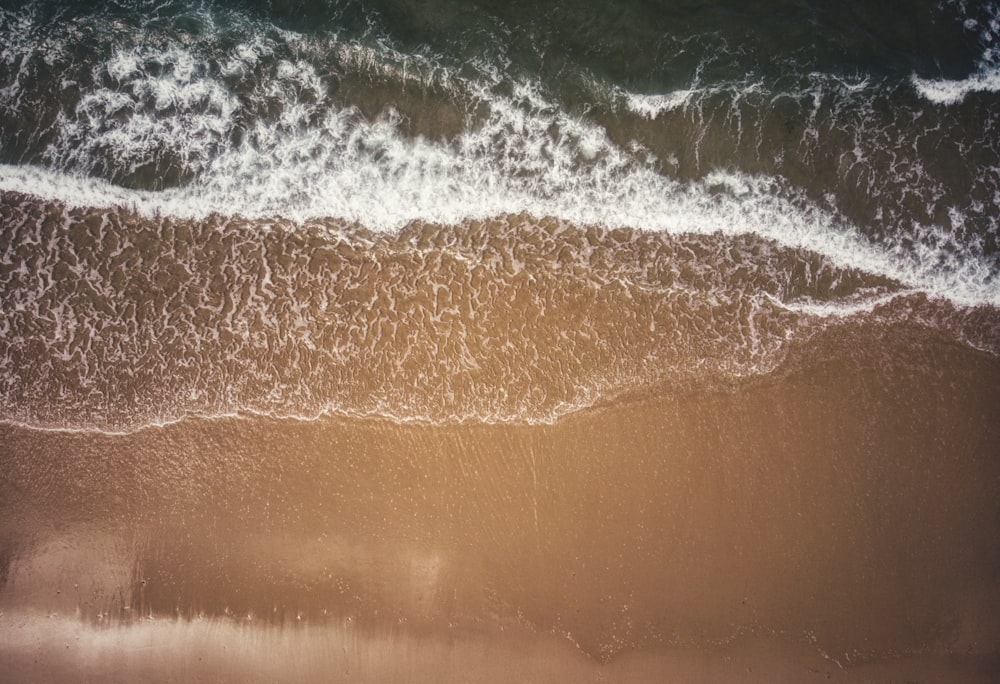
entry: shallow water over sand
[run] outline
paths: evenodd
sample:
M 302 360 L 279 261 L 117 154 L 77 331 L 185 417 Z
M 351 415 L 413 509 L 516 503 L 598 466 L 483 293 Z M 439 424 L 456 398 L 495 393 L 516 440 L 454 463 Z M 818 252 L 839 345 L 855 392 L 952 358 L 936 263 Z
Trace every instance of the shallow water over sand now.
M 681 677 L 802 681 L 829 676 L 845 681 L 911 676 L 938 681 L 988 681 L 995 666 L 1000 594 L 996 583 L 1000 364 L 992 357 L 904 327 L 829 332 L 775 376 L 730 390 L 641 397 L 575 414 L 550 425 L 407 425 L 379 419 L 200 418 L 124 435 L 4 427 L 4 583 L 1 599 L 7 640 L 0 657 L 26 680 L 76 671 L 111 676 L 243 678 L 252 662 L 253 676 L 377 681 L 412 676 L 419 681 L 536 677 L 550 682 Z

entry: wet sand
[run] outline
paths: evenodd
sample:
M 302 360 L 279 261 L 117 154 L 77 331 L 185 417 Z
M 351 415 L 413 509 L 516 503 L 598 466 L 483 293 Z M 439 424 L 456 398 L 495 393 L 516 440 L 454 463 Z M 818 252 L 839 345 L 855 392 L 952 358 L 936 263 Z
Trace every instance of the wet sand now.
M 278 420 L 259 417 L 194 419 L 124 435 L 1 427 L 0 667 L 11 680 L 462 681 L 992 681 L 1000 662 L 1000 362 L 910 326 L 829 329 L 774 374 L 732 389 L 659 396 L 653 391 L 568 416 L 551 425 L 432 425 L 369 419 Z

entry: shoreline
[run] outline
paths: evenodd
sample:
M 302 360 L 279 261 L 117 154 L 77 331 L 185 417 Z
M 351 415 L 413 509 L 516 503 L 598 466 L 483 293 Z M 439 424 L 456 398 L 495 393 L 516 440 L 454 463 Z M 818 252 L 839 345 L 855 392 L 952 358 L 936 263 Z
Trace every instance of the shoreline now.
M 583 659 L 582 682 L 642 660 L 639 672 L 679 672 L 708 679 L 724 665 L 712 655 L 736 633 L 766 643 L 744 659 L 758 673 L 774 667 L 771 680 L 799 681 L 821 659 L 862 665 L 844 670 L 843 681 L 937 668 L 943 681 L 981 681 L 998 654 L 1000 591 L 993 569 L 1000 558 L 995 520 L 1000 519 L 1000 363 L 990 355 L 896 330 L 896 338 L 826 340 L 813 361 L 737 391 L 650 398 L 579 413 L 551 426 L 423 426 L 332 418 L 309 423 L 256 419 L 191 422 L 123 436 L 42 433 L 0 426 L 3 442 L 4 562 L 0 607 L 7 620 L 26 611 L 78 616 L 81 641 L 100 616 L 127 613 L 177 620 L 251 614 L 286 644 L 285 620 L 325 625 L 342 619 L 377 635 L 404 633 L 400 640 L 361 646 L 355 665 L 376 656 L 401 663 L 426 657 L 427 679 L 461 677 L 447 647 L 478 633 L 458 662 L 482 655 L 483 682 L 529 667 L 495 638 L 509 630 L 564 644 L 534 664 L 557 679 L 570 651 Z M 29 679 L 44 674 L 23 651 L 15 648 L 3 656 Z M 163 662 L 184 663 L 193 635 L 162 656 Z M 428 635 L 445 667 L 408 640 Z M 236 638 L 219 645 L 227 653 L 244 642 Z M 802 656 L 787 644 L 808 645 Z M 696 655 L 672 658 L 678 648 Z M 739 681 L 735 668 L 721 675 Z
M 232 620 L 144 620 L 131 626 L 96 629 L 65 618 L 37 615 L 0 615 L 0 627 L 10 638 L 0 649 L 0 662 L 7 672 L 24 675 L 24 681 L 77 679 L 81 676 L 100 681 L 188 681 L 202 678 L 213 681 L 456 682 L 536 681 L 577 683 L 615 681 L 642 682 L 682 681 L 697 682 L 869 682 L 873 681 L 990 682 L 1000 660 L 996 654 L 971 653 L 958 655 L 935 653 L 900 655 L 882 662 L 842 663 L 805 643 L 781 639 L 739 635 L 708 650 L 681 646 L 626 654 L 608 663 L 593 662 L 558 635 L 524 632 L 419 636 L 400 629 L 379 632 L 354 629 L 349 624 L 321 627 L 248 625 Z

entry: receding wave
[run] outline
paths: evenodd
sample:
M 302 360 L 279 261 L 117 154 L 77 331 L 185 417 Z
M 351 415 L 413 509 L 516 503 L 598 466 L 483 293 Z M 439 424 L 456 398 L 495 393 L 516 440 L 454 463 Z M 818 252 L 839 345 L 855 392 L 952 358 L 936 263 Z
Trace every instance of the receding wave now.
M 827 259 L 750 236 L 668 236 L 578 227 L 556 220 L 537 222 L 526 216 L 445 227 L 417 223 L 398 234 L 379 235 L 333 223 L 254 222 L 220 217 L 202 221 L 148 219 L 126 214 L 64 207 L 8 193 L 2 209 L 13 238 L 3 259 L 6 308 L 3 363 L 5 415 L 68 425 L 92 415 L 111 426 L 160 419 L 188 411 L 223 412 L 244 409 L 308 414 L 328 410 L 446 420 L 548 419 L 646 379 L 742 375 L 771 367 L 784 343 L 804 324 L 803 315 L 782 308 L 781 301 L 862 297 L 896 288 L 889 280 L 837 268 Z M 63 398 L 50 396 L 57 385 Z
M 554 78 L 496 47 L 476 56 L 425 46 L 407 51 L 380 26 L 295 32 L 241 7 L 178 2 L 179 12 L 45 10 L 42 3 L 0 12 L 0 33 L 9 39 L 0 55 L 0 186 L 4 233 L 0 246 L 0 417 L 39 426 L 127 429 L 199 414 L 378 415 L 433 421 L 547 421 L 644 386 L 701 386 L 769 373 L 817 330 L 858 320 L 915 321 L 978 349 L 997 352 L 995 312 L 1000 303 L 1000 223 L 995 209 L 1000 180 L 997 113 L 986 98 L 964 98 L 994 65 L 995 7 L 976 13 L 961 5 L 965 33 L 981 36 L 980 72 L 959 83 L 956 97 L 933 95 L 952 81 L 892 71 L 852 72 L 798 66 L 798 53 L 781 54 L 777 71 L 739 68 L 748 48 L 698 35 L 692 44 L 663 39 L 671 60 L 698 46 L 685 83 L 651 79 L 649 88 L 569 60 Z
M 224 213 L 247 219 L 302 223 L 333 216 L 337 222 L 396 232 L 413 221 L 451 225 L 526 212 L 536 216 L 555 216 L 577 225 L 636 228 L 673 235 L 722 233 L 733 237 L 750 233 L 786 246 L 821 253 L 847 268 L 864 269 L 922 291 L 968 306 L 1000 304 L 1000 290 L 995 283 L 996 272 L 991 258 L 977 253 L 974 246 L 960 255 L 941 250 L 954 247 L 954 241 L 931 227 L 924 230 L 922 241 L 892 250 L 865 239 L 843 216 L 815 205 L 788 189 L 777 179 L 716 172 L 699 182 L 681 183 L 653 175 L 630 179 L 620 184 L 595 183 L 574 193 L 567 190 L 547 201 L 524 196 L 521 200 L 490 195 L 487 187 L 461 193 L 437 205 L 430 197 L 445 196 L 454 179 L 444 179 L 438 188 L 418 183 L 410 189 L 415 197 L 425 196 L 425 205 L 397 198 L 387 184 L 383 204 L 377 186 L 349 199 L 364 208 L 356 212 L 346 207 L 329 206 L 300 214 L 300 209 L 254 206 L 252 187 L 248 196 L 213 201 L 210 190 L 198 189 L 151 192 L 125 190 L 103 183 L 69 177 L 35 168 L 0 166 L 0 186 L 15 193 L 26 193 L 76 207 L 125 208 L 147 217 L 166 215 L 193 221 Z
M 996 113 L 984 102 L 943 109 L 917 96 L 907 78 L 810 72 L 776 78 L 758 73 L 702 84 L 702 66 L 740 58 L 719 48 L 707 56 L 684 87 L 639 93 L 574 67 L 562 87 L 516 69 L 496 56 L 464 62 L 426 49 L 407 54 L 374 28 L 364 34 L 294 33 L 259 17 L 209 6 L 191 9 L 195 16 L 130 25 L 119 16 L 85 15 L 76 22 L 49 22 L 32 5 L 21 12 L 0 12 L 0 27 L 11 39 L 0 59 L 4 118 L 0 187 L 82 206 L 127 206 L 142 214 L 202 218 L 212 213 L 298 220 L 334 218 L 375 230 L 396 231 L 413 221 L 453 224 L 525 212 L 590 225 L 682 233 L 749 233 L 831 256 L 842 266 L 869 270 L 967 306 L 998 302 L 1000 263 L 995 197 L 1000 188 L 1000 150 L 994 135 Z M 983 34 L 985 60 L 992 59 L 988 11 L 969 30 Z
M 669 234 L 578 226 L 561 219 L 537 219 L 525 214 L 446 226 L 417 222 L 396 233 L 381 234 L 333 221 L 148 218 L 126 212 L 67 207 L 7 192 L 1 208 L 8 235 L 0 263 L 0 288 L 4 301 L 0 361 L 4 418 L 32 424 L 119 430 L 172 420 L 190 413 L 217 415 L 244 411 L 304 416 L 330 412 L 435 421 L 545 421 L 638 388 L 657 384 L 676 389 L 729 382 L 774 370 L 791 343 L 858 310 L 869 316 L 906 288 L 889 277 L 839 265 L 828 256 L 749 234 Z M 931 327 L 940 327 L 973 344 L 993 350 L 990 319 L 970 322 L 944 304 L 930 308 L 952 314 L 920 313 Z

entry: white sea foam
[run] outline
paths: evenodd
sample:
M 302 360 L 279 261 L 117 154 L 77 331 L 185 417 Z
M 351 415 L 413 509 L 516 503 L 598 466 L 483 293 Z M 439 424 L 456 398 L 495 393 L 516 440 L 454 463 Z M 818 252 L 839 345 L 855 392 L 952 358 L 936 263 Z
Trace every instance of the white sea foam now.
M 663 113 L 683 107 L 689 104 L 697 92 L 691 89 L 682 89 L 665 94 L 650 94 L 628 93 L 624 94 L 626 105 L 630 111 L 651 120 L 656 118 Z
M 821 318 L 843 318 L 868 313 L 899 298 L 909 296 L 910 292 L 893 292 L 888 294 L 877 293 L 871 296 L 858 296 L 836 301 L 816 301 L 809 299 L 802 299 L 790 301 L 782 301 L 770 295 L 764 295 L 772 304 L 786 310 Z
M 56 139 L 46 150 L 46 159 L 56 168 L 70 168 L 88 172 L 105 165 L 109 152 L 117 172 L 131 172 L 168 151 L 183 162 L 186 172 L 199 172 L 232 129 L 239 102 L 220 80 L 207 74 L 204 64 L 189 50 L 179 45 L 165 47 L 116 50 L 107 61 L 94 68 L 93 81 L 101 84 L 105 75 L 113 82 L 84 93 L 77 104 L 73 115 L 60 114 Z
M 914 75 L 911 80 L 914 86 L 921 96 L 934 103 L 942 105 L 952 105 L 960 103 L 971 93 L 984 92 L 1000 92 L 1000 68 L 994 67 L 983 69 L 967 78 L 959 80 L 931 79 L 924 79 Z
M 483 66 L 472 81 L 423 56 L 405 56 L 384 45 L 333 40 L 322 49 L 340 55 L 341 67 L 449 86 L 444 89 L 481 106 L 486 115 L 448 143 L 403 134 L 404 117 L 389 106 L 372 120 L 353 107 L 331 102 L 329 81 L 308 60 L 279 58 L 273 30 L 256 30 L 218 59 L 218 74 L 205 66 L 192 47 L 176 42 L 153 48 L 118 49 L 94 69 L 94 87 L 82 93 L 74 116 L 61 118 L 46 159 L 50 167 L 0 166 L 0 187 L 85 206 L 125 206 L 143 214 L 199 218 L 215 213 L 300 220 L 332 216 L 382 231 L 395 231 L 415 219 L 446 224 L 525 211 L 538 216 L 556 216 L 578 223 L 681 233 L 757 234 L 785 245 L 806 248 L 828 256 L 842 266 L 862 268 L 961 304 L 1000 304 L 1000 291 L 990 265 L 969 245 L 949 244 L 950 261 L 934 248 L 951 240 L 943 228 L 927 226 L 921 240 L 902 246 L 873 244 L 836 212 L 817 206 L 778 178 L 717 171 L 696 182 L 679 182 L 660 173 L 649 149 L 616 145 L 603 128 L 561 109 L 537 83 L 522 80 L 498 90 L 499 76 Z M 119 173 L 130 172 L 169 149 L 194 178 L 188 185 L 156 192 L 124 189 L 86 176 L 109 175 L 103 164 L 114 164 Z M 659 95 L 617 92 L 631 111 L 652 118 L 707 96 L 708 90 L 693 88 Z M 252 93 L 235 96 L 224 78 L 258 69 L 263 59 L 271 66 L 257 74 Z M 276 101 L 277 116 L 246 117 L 246 108 Z M 309 55 L 301 36 L 279 34 L 301 54 Z M 928 89 L 931 97 L 951 102 L 951 90 Z M 980 84 L 970 77 L 955 92 L 966 93 Z M 9 59 L 19 58 L 29 48 L 7 49 Z
M 270 142 L 266 155 L 248 147 L 223 154 L 205 177 L 189 187 L 156 192 L 128 190 L 104 182 L 33 167 L 0 165 L 0 188 L 59 200 L 75 206 L 128 207 L 142 214 L 202 218 L 213 213 L 240 214 L 250 218 L 281 216 L 299 220 L 329 216 L 354 221 L 376 230 L 394 231 L 415 220 L 448 224 L 525 211 L 538 216 L 556 216 L 580 224 L 632 227 L 675 234 L 690 233 L 757 234 L 788 246 L 805 248 L 829 257 L 839 265 L 862 269 L 898 280 L 906 286 L 965 305 L 1000 304 L 1000 291 L 986 262 L 959 254 L 945 264 L 933 247 L 946 239 L 927 226 L 928 239 L 894 251 L 868 242 L 842 218 L 797 196 L 778 179 L 715 171 L 699 182 L 679 183 L 637 163 L 594 128 L 576 122 L 557 111 L 526 113 L 511 103 L 494 103 L 494 114 L 484 127 L 463 137 L 456 148 L 403 138 L 389 120 L 358 124 L 347 111 L 329 117 L 324 132 L 285 137 L 274 131 L 264 131 Z M 565 133 L 553 142 L 544 133 L 553 124 Z M 579 167 L 579 156 L 600 158 L 587 166 Z
M 933 103 L 941 105 L 954 105 L 963 101 L 969 94 L 984 92 L 1000 92 L 1000 54 L 995 47 L 1000 39 L 1000 6 L 992 3 L 982 6 L 986 16 L 985 21 L 968 17 L 963 22 L 964 28 L 970 32 L 978 30 L 978 40 L 983 50 L 975 73 L 963 79 L 924 79 L 915 74 L 910 78 L 912 83 L 920 95 Z M 960 12 L 969 12 L 969 7 L 964 3 L 956 3 Z

